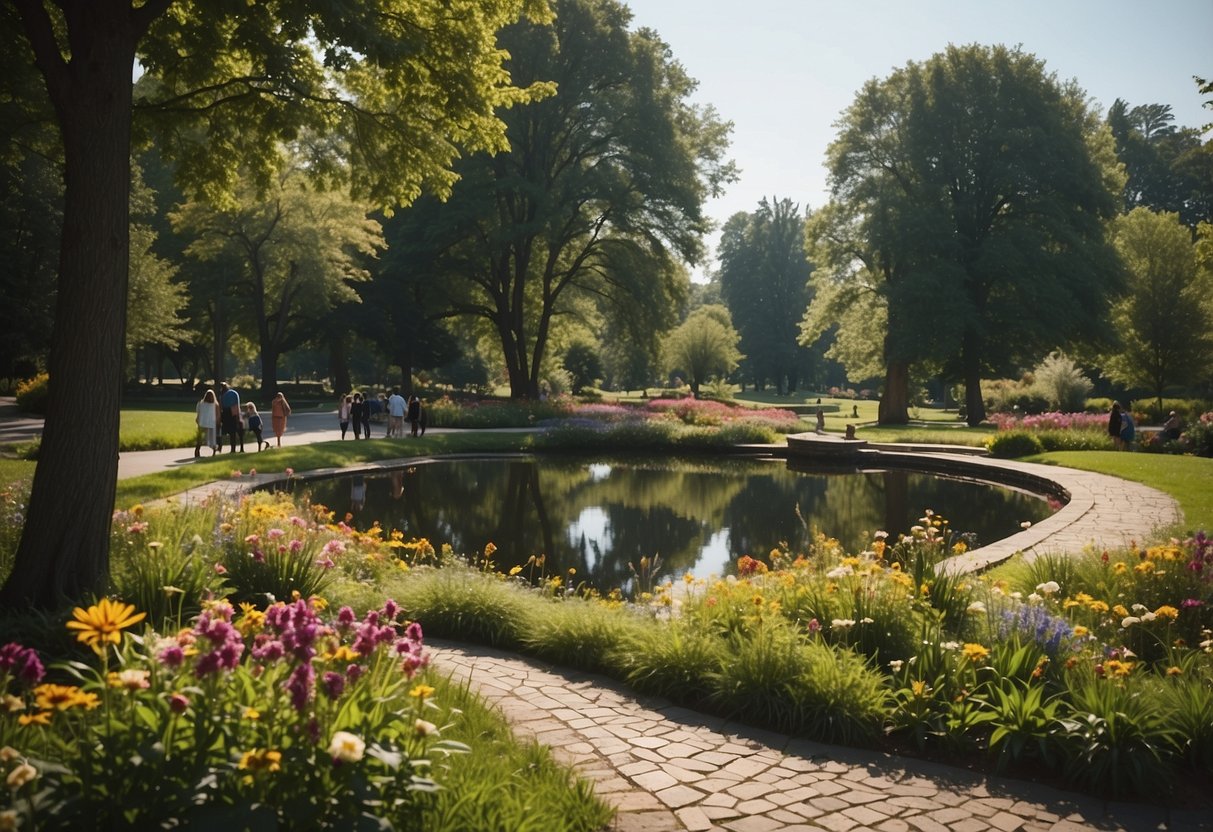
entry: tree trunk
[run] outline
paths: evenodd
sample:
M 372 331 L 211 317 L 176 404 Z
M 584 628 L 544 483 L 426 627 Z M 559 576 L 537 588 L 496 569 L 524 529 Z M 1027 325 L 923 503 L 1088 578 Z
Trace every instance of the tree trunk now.
M 67 25 L 73 35 L 70 65 L 39 50 L 39 65 L 47 79 L 61 129 L 65 158 L 65 193 L 55 325 L 48 366 L 51 379 L 44 431 L 24 528 L 11 575 L 0 593 L 0 608 L 49 608 L 105 591 L 109 570 L 109 533 L 115 498 L 129 256 L 130 120 L 135 35 L 129 5 L 97 2 L 72 5 Z M 37 24 L 26 18 L 27 29 Z
M 980 352 L 975 343 L 975 336 L 966 335 L 962 346 L 963 352 L 962 360 L 966 398 L 966 418 L 968 426 L 975 427 L 985 420 L 986 414 L 981 388 L 981 369 Z
M 400 393 L 407 399 L 414 393 L 412 382 L 413 360 L 413 352 L 410 348 L 402 347 L 395 358 L 397 364 L 400 368 L 401 372 Z
M 351 376 L 349 368 L 347 343 L 345 335 L 339 333 L 332 336 L 329 341 L 330 353 L 330 376 L 333 380 L 334 392 L 337 396 L 342 396 L 353 389 Z
M 878 414 L 878 425 L 903 425 L 908 423 L 908 403 L 909 365 L 901 362 L 889 364 L 886 372 L 884 390 L 879 403 Z

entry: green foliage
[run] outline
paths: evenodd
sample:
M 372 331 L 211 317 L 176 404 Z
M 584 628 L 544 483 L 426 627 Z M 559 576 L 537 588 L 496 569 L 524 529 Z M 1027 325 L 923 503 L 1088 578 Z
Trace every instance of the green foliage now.
M 620 643 L 636 629 L 636 623 L 620 612 L 582 598 L 573 597 L 564 599 L 561 603 L 547 609 L 545 615 L 535 617 L 520 635 L 521 645 L 527 651 L 561 666 L 577 668 L 593 672 L 601 672 L 611 669 L 612 656 Z
M 1034 380 L 1033 387 L 1054 409 L 1064 412 L 1082 411 L 1087 396 L 1095 386 L 1075 362 L 1062 352 L 1053 351 L 1033 371 Z
M 1174 783 L 1166 753 L 1172 742 L 1173 729 L 1168 725 L 1166 714 L 1159 711 L 1153 698 L 1146 695 L 1138 684 L 1079 677 L 1068 688 L 1068 701 L 1060 725 L 1061 744 L 1067 757 L 1064 770 L 1067 779 L 1082 788 L 1106 796 L 1130 794 L 1164 796 L 1172 791 Z
M 1044 452 L 1063 451 L 1075 451 L 1112 450 L 1109 436 L 1106 431 L 1073 429 L 1048 429 L 1030 431 L 1039 441 L 1041 451 L 1030 451 L 1026 454 L 1015 454 L 1016 457 Z
M 665 626 L 637 628 L 615 650 L 611 660 L 629 684 L 639 692 L 690 702 L 706 702 L 712 692 L 711 679 L 729 659 L 730 653 L 725 643 L 716 635 L 700 628 L 684 617 L 670 620 Z
M 1008 767 L 1037 762 L 1051 768 L 1060 751 L 1056 735 L 1056 720 L 1061 701 L 1056 696 L 1051 697 L 1043 686 L 1015 680 L 994 690 L 989 749 L 996 757 L 996 769 L 1002 771 Z
M 410 617 L 424 622 L 427 632 L 436 637 L 459 639 L 500 647 L 515 648 L 521 644 L 529 622 L 528 608 L 524 594 L 518 586 L 501 578 L 452 565 L 444 568 L 427 567 L 411 570 L 410 580 L 401 584 L 398 597 Z
M 49 393 L 49 377 L 47 373 L 41 373 L 18 384 L 15 394 L 18 407 L 25 412 L 40 415 L 44 415 L 46 411 L 46 404 Z
M 991 455 L 1000 458 L 1018 458 L 1044 453 L 1044 445 L 1036 432 L 1024 430 L 1010 430 L 1000 432 L 986 440 L 985 444 Z
M 702 386 L 712 378 L 725 376 L 734 370 L 742 356 L 738 348 L 740 337 L 732 325 L 729 311 L 724 306 L 707 306 L 694 310 L 687 319 L 669 334 L 663 343 L 663 359 L 668 370 L 687 376 L 693 394 L 698 397 Z

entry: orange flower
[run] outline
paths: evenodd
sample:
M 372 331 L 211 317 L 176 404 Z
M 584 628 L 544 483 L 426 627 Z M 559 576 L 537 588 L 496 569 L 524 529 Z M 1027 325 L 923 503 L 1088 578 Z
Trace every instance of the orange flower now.
M 81 691 L 79 687 L 53 684 L 48 683 L 40 685 L 34 689 L 35 700 L 38 707 L 45 710 L 66 710 L 76 707 L 95 708 L 101 703 L 96 694 Z

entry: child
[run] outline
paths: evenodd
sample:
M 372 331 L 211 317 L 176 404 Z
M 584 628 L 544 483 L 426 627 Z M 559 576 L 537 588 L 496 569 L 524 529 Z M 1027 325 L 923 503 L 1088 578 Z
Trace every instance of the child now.
M 269 447 L 269 442 L 263 440 L 262 432 L 263 424 L 255 405 L 253 402 L 247 402 L 245 406 L 246 421 L 248 429 L 253 432 L 258 442 L 258 451 L 262 450 Z

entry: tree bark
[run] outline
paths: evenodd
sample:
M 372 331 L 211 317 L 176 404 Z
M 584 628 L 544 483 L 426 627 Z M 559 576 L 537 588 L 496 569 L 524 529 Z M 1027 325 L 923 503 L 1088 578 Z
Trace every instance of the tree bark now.
M 878 423 L 882 425 L 896 424 L 903 425 L 908 423 L 908 406 L 909 364 L 902 362 L 888 363 L 886 372 L 884 390 L 880 400 L 878 411 Z
M 0 593 L 0 608 L 50 608 L 106 590 L 109 566 L 109 532 L 115 497 L 129 258 L 129 225 L 131 78 L 137 35 L 129 4 L 97 1 L 70 5 L 65 9 L 72 51 L 69 64 L 56 51 L 42 4 L 22 4 L 21 13 L 57 112 L 65 153 L 65 196 L 54 335 L 48 362 L 50 382 L 45 426 L 24 529 L 10 577 Z
M 982 423 L 986 417 L 985 407 L 981 389 L 981 371 L 980 350 L 977 343 L 977 336 L 966 333 L 962 344 L 963 354 L 962 359 L 964 379 L 966 394 L 966 421 L 969 426 L 974 427 Z

